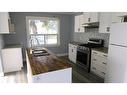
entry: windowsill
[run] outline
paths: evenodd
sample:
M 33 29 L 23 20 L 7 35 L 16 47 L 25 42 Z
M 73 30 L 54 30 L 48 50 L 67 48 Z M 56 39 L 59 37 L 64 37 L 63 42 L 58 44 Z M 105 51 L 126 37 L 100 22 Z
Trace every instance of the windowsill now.
M 55 45 L 46 45 L 34 46 L 31 48 L 35 48 L 48 47 L 59 47 L 61 45 L 59 44 Z

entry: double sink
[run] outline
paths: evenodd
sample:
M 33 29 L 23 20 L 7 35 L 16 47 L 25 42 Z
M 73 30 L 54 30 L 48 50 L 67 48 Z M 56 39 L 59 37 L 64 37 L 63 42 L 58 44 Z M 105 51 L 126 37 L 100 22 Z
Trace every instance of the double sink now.
M 32 53 L 34 56 L 35 57 L 44 56 L 46 56 L 51 55 L 44 49 L 38 49 L 40 50 L 36 49 L 38 50 L 34 49 L 32 52 Z

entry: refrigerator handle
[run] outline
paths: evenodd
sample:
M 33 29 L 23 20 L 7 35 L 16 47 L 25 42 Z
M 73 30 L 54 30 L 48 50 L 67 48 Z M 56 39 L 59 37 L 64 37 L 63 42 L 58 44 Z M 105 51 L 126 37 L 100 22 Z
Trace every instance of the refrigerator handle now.
M 123 47 L 126 47 L 127 49 L 127 46 L 121 45 L 113 44 L 109 44 L 111 45 Z

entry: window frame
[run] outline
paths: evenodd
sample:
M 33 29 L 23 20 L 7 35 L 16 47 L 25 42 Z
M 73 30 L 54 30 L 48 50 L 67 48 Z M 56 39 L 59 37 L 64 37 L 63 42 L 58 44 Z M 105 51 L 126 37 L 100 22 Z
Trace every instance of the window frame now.
M 26 16 L 26 23 L 27 37 L 27 46 L 30 47 L 28 48 L 44 47 L 56 47 L 60 46 L 60 18 L 55 16 L 51 17 L 44 17 L 30 16 Z M 42 20 L 44 19 L 48 20 L 49 19 L 57 19 L 58 23 L 58 33 L 56 34 L 30 34 L 29 31 L 29 20 Z M 31 46 L 29 39 L 30 39 L 30 35 L 36 36 L 45 35 L 57 35 L 57 44 L 46 44 L 36 45 L 38 46 L 33 45 L 32 47 Z M 44 38 L 44 40 L 45 40 L 45 39 Z

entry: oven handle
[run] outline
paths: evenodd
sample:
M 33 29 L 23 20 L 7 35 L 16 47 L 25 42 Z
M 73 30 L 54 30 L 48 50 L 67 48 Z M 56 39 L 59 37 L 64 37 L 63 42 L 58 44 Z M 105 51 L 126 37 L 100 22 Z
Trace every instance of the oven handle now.
M 87 51 L 77 50 L 78 53 L 78 51 L 84 53 L 89 53 L 89 51 Z

